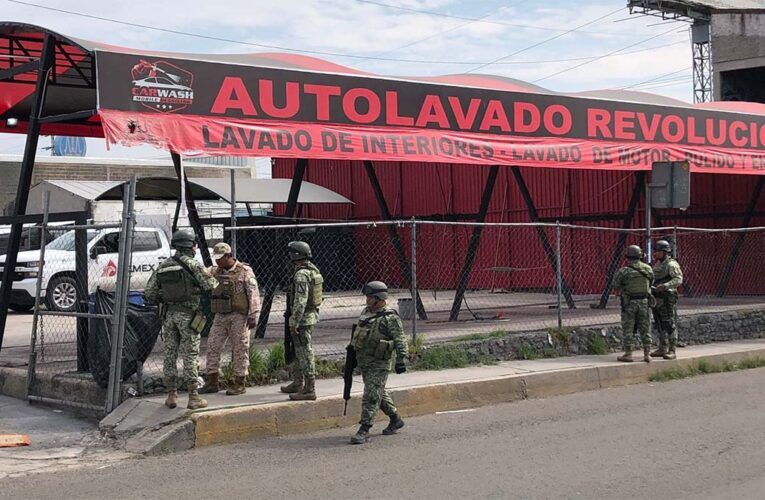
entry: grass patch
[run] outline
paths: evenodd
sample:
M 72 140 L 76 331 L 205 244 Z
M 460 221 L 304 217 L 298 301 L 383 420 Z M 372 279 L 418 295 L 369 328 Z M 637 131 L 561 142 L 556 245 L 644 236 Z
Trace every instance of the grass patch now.
M 543 350 L 542 355 L 545 358 L 556 358 L 560 356 L 559 352 L 555 349 L 551 347 L 548 347 Z
M 718 364 L 703 359 L 699 360 L 685 368 L 675 367 L 659 371 L 652 375 L 649 380 L 655 382 L 663 382 L 687 378 L 699 375 L 705 374 L 736 371 L 757 368 L 765 367 L 765 358 L 757 357 L 752 358 L 746 358 L 736 362 L 725 361 Z
M 497 330 L 487 333 L 479 333 L 462 336 L 450 341 L 451 342 L 478 341 L 490 339 L 495 338 L 499 338 L 507 336 L 510 332 L 503 330 Z
M 329 360 L 318 358 L 316 360 L 316 370 L 317 378 L 329 378 L 342 377 L 344 370 L 344 360 L 340 361 Z
M 410 360 L 413 360 L 419 357 L 424 351 L 425 339 L 424 335 L 418 334 L 413 341 L 409 342 L 407 347 Z
M 412 370 L 439 370 L 455 368 L 462 368 L 470 365 L 489 364 L 496 364 L 497 362 L 492 358 L 467 351 L 454 346 L 446 345 L 432 347 L 423 351 L 420 357 L 410 365 Z
M 538 351 L 533 347 L 527 344 L 522 344 L 518 349 L 516 353 L 517 359 L 526 360 L 532 360 L 540 358 Z
M 602 335 L 594 334 L 590 342 L 590 354 L 602 355 L 608 353 L 608 346 L 605 338 Z
M 552 340 L 554 345 L 564 352 L 568 352 L 570 349 L 570 344 L 572 332 L 569 328 L 549 328 L 548 332 Z

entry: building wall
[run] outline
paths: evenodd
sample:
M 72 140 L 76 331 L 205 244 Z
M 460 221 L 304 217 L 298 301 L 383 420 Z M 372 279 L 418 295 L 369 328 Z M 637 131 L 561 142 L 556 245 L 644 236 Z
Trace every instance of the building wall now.
M 729 89 L 724 81 L 726 72 L 743 70 L 755 68 L 765 68 L 765 9 L 740 12 L 725 11 L 713 13 L 711 23 L 712 51 L 712 64 L 714 75 L 715 100 L 729 100 L 725 93 L 735 93 L 735 89 Z M 761 81 L 753 84 L 761 86 Z M 758 74 L 756 78 L 761 79 Z

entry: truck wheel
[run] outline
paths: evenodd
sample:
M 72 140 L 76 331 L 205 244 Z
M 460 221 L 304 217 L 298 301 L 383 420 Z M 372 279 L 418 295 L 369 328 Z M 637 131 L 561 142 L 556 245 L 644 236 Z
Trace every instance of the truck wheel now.
M 71 312 L 75 311 L 77 302 L 76 283 L 74 278 L 68 276 L 54 277 L 49 284 L 46 293 L 46 303 L 49 310 L 64 312 Z
M 33 309 L 34 305 L 32 304 L 9 304 L 9 309 L 10 309 L 16 312 L 27 312 Z

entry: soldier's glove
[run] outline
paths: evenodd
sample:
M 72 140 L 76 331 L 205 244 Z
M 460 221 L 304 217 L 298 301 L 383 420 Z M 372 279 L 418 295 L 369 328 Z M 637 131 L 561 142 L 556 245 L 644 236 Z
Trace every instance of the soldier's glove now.
M 396 374 L 402 374 L 406 372 L 406 367 L 404 362 L 397 362 L 395 365 L 395 370 Z
M 248 318 L 247 321 L 247 328 L 250 330 L 256 328 L 257 324 L 257 319 L 255 318 Z

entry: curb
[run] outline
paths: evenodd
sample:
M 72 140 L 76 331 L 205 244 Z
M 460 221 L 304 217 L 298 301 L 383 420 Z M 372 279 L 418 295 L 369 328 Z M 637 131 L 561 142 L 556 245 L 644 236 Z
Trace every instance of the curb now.
M 22 400 L 26 398 L 26 388 L 27 370 L 25 369 L 6 367 L 0 367 L 0 394 Z
M 555 371 L 520 374 L 490 379 L 412 387 L 390 390 L 401 414 L 407 417 L 472 408 L 527 399 L 535 399 L 648 382 L 651 375 L 664 369 L 689 366 L 702 358 L 711 362 L 733 362 L 752 357 L 765 357 L 765 347 L 743 351 L 699 356 L 647 364 L 643 362 L 566 369 Z M 330 396 L 311 402 L 286 402 L 215 410 L 193 413 L 190 418 L 194 426 L 194 443 L 196 447 L 238 442 L 243 440 L 305 433 L 334 428 L 349 427 L 356 424 L 361 405 L 359 396 L 349 401 L 348 416 L 342 416 L 344 402 L 341 396 Z

